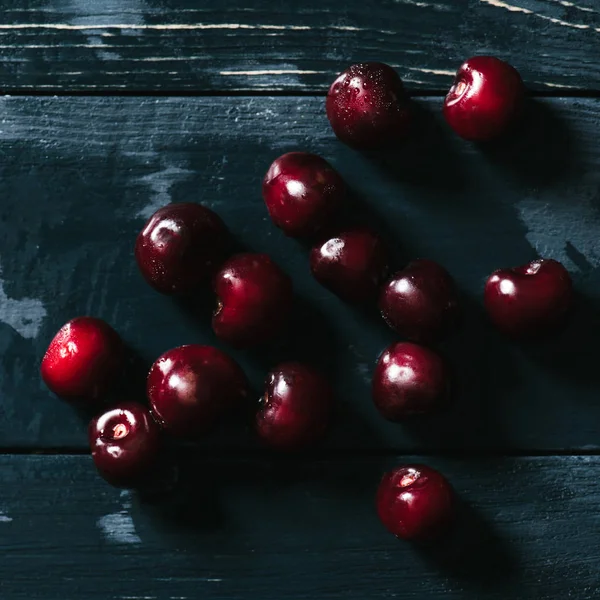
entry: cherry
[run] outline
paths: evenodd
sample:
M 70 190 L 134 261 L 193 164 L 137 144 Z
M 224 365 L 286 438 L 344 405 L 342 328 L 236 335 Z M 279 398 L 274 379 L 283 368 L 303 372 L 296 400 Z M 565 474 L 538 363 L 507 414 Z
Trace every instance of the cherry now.
M 334 402 L 332 389 L 326 379 L 318 372 L 311 367 L 297 362 L 282 363 L 272 370 L 267 376 L 265 393 L 256 416 L 255 424 L 258 435 L 266 444 L 279 449 L 294 450 L 306 447 L 322 438 L 329 425 Z
M 487 141 L 497 137 L 506 132 L 521 112 L 526 94 L 524 84 L 518 71 L 506 62 L 491 56 L 476 56 L 463 63 L 457 72 L 454 83 L 446 97 L 444 104 L 444 115 L 448 123 L 459 136 L 472 141 Z
M 524 337 L 542 334 L 554 328 L 562 322 L 572 303 L 572 283 L 569 273 L 561 263 L 551 259 L 538 259 L 520 267 L 498 270 L 489 277 L 485 285 L 484 300 L 487 311 L 491 319 L 500 330 L 513 337 Z
M 344 231 L 321 242 L 313 247 L 310 257 L 311 270 L 314 276 L 321 284 L 346 301 L 360 303 L 364 302 L 375 297 L 381 284 L 388 274 L 389 257 L 387 249 L 379 236 L 369 229 L 365 228 L 358 228 Z
M 212 322 L 214 332 L 222 340 L 235 346 L 247 346 L 261 343 L 270 340 L 279 332 L 287 319 L 293 300 L 292 280 L 265 254 L 252 254 L 248 253 L 234 256 L 227 261 L 215 276 L 215 287 L 218 303 Z
M 379 301 L 380 310 L 384 319 L 390 327 L 402 335 L 416 341 L 430 342 L 438 338 L 449 329 L 456 319 L 458 311 L 458 294 L 453 279 L 441 265 L 429 260 L 419 259 L 412 262 L 404 269 L 394 274 L 382 288 Z
M 150 473 L 157 460 L 160 447 L 160 429 L 145 406 L 131 402 L 124 402 L 92 420 L 89 426 L 89 439 L 93 460 L 100 474 L 110 483 L 118 487 L 138 487 Z
M 206 433 L 222 418 L 243 408 L 243 402 L 248 392 L 248 383 L 245 375 L 237 363 L 223 352 L 214 347 L 197 345 L 186 345 L 169 350 L 159 357 L 151 367 L 147 382 L 147 391 L 153 414 L 157 420 L 168 432 L 178 436 L 193 436 Z
M 385 474 L 379 486 L 376 499 L 378 515 L 384 526 L 393 534 L 399 538 L 414 541 L 426 541 L 440 534 L 453 518 L 455 510 L 455 494 L 449 482 L 437 471 L 425 465 L 414 464 L 399 467 Z
M 384 417 L 392 421 L 401 421 L 412 416 L 428 413 L 442 405 L 447 398 L 449 389 L 449 381 L 447 369 L 443 360 L 433 350 L 411 343 L 394 343 L 383 352 L 379 359 L 373 376 L 372 393 L 374 403 Z
M 397 73 L 388 65 L 376 62 L 353 64 L 338 76 L 329 89 L 326 102 L 326 112 L 333 131 L 342 142 L 358 148 L 380 147 L 396 141 L 406 136 L 410 125 L 411 115 L 408 96 Z
M 123 344 L 118 334 L 103 320 L 91 317 L 79 317 L 69 321 L 60 329 L 51 342 L 41 362 L 41 377 L 50 390 L 64 399 L 76 401 L 96 401 L 108 391 L 116 378 L 124 356 Z
M 291 152 L 281 156 L 274 161 L 265 175 L 262 188 L 263 196 L 269 213 L 275 225 L 283 230 L 285 234 L 293 237 L 310 236 L 320 229 L 343 202 L 346 191 L 344 181 L 328 162 L 319 156 L 304 152 Z
M 206 207 L 192 203 L 174 203 L 161 208 L 150 218 L 137 238 L 135 249 L 135 255 L 140 271 L 148 283 L 158 291 L 166 294 L 183 295 L 193 292 L 208 281 L 220 263 L 224 259 L 229 242 L 228 230 L 218 215 Z

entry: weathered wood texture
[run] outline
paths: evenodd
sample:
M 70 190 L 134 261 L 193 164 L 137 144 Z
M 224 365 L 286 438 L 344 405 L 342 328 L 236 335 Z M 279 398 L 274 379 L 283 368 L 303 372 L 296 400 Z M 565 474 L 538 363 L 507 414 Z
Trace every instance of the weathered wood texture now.
M 427 460 L 448 475 L 463 501 L 457 528 L 444 544 L 422 550 L 391 537 L 379 524 L 372 501 L 381 473 L 404 458 L 381 462 L 371 459 L 308 462 L 205 460 L 189 469 L 178 490 L 160 500 L 145 501 L 106 486 L 95 473 L 89 457 L 4 457 L 0 458 L 0 593 L 3 600 L 63 600 L 72 598 L 130 600 L 225 600 L 259 598 L 266 600 L 344 599 L 453 600 L 554 600 L 558 598 L 595 599 L 600 593 L 600 574 L 598 570 L 598 519 L 600 462 L 598 458 L 527 458 L 480 461 Z
M 51 396 L 39 379 L 38 364 L 51 337 L 61 324 L 80 313 L 107 318 L 141 356 L 142 369 L 129 370 L 135 393 L 143 391 L 144 368 L 164 350 L 187 342 L 216 343 L 209 327 L 212 298 L 190 309 L 152 291 L 141 279 L 132 256 L 133 241 L 148 214 L 170 201 L 200 201 L 220 212 L 243 248 L 271 253 L 294 280 L 299 300 L 294 322 L 285 341 L 263 352 L 235 352 L 258 391 L 268 367 L 286 358 L 310 359 L 329 371 L 342 405 L 328 445 L 333 448 L 384 448 L 406 449 L 484 448 L 502 450 L 597 448 L 599 419 L 597 351 L 599 332 L 600 255 L 597 242 L 600 141 L 598 119 L 600 100 L 538 100 L 521 134 L 491 151 L 460 142 L 442 123 L 439 98 L 419 101 L 421 120 L 413 139 L 395 155 L 365 157 L 336 142 L 327 125 L 322 98 L 241 98 L 5 98 L 0 101 L 0 224 L 2 284 L 0 288 L 0 395 L 2 399 L 1 447 L 86 447 L 85 425 L 70 407 Z M 426 256 L 446 264 L 464 292 L 465 311 L 463 328 L 441 347 L 456 371 L 456 404 L 443 416 L 405 427 L 383 421 L 370 403 L 370 372 L 379 353 L 395 338 L 375 313 L 360 312 L 342 303 L 313 281 L 308 270 L 307 249 L 272 227 L 261 199 L 260 181 L 272 158 L 294 148 L 314 151 L 330 159 L 351 185 L 354 219 L 369 221 L 387 237 L 400 263 L 409 257 Z M 493 331 L 481 313 L 483 279 L 496 267 L 523 263 L 539 253 L 565 261 L 581 294 L 570 328 L 550 341 L 529 345 L 511 344 Z M 210 440 L 209 444 L 245 447 L 253 442 L 237 432 Z
M 600 8 L 596 0 L 424 0 L 349 0 L 343 3 L 336 0 L 271 1 L 171 0 L 4 0 L 0 17 L 0 87 L 13 90 L 233 90 L 326 90 L 333 78 L 347 64 L 361 60 L 381 60 L 396 66 L 411 89 L 448 89 L 453 72 L 468 55 L 487 53 L 505 58 L 520 70 L 531 88 L 541 90 L 580 88 L 600 90 L 600 65 L 597 59 L 600 34 Z

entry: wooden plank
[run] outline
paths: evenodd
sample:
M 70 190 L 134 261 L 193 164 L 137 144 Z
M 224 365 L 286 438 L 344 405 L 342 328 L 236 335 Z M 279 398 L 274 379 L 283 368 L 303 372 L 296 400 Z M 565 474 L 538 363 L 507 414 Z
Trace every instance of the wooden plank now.
M 421 550 L 390 536 L 378 522 L 372 500 L 382 471 L 407 459 L 288 462 L 205 460 L 190 468 L 193 474 L 172 496 L 147 501 L 109 487 L 98 478 L 88 457 L 0 457 L 0 548 L 0 589 L 3 600 L 119 599 L 176 600 L 202 598 L 213 600 L 256 598 L 267 600 L 343 599 L 454 600 L 549 600 L 572 597 L 581 600 L 597 598 L 600 591 L 597 536 L 600 463 L 598 457 L 558 457 L 459 461 L 426 459 L 449 476 L 463 503 L 455 534 L 435 547 Z
M 448 89 L 453 72 L 470 55 L 487 53 L 500 56 L 519 68 L 531 89 L 557 91 L 582 88 L 600 90 L 600 66 L 597 60 L 600 13 L 596 0 L 482 0 L 478 3 L 467 0 L 385 0 L 365 1 L 308 0 L 280 3 L 275 11 L 269 0 L 222 2 L 218 0 L 172 0 L 159 2 L 152 0 L 37 0 L 24 3 L 20 0 L 5 0 L 0 18 L 0 87 L 12 90 L 196 90 L 250 90 L 325 91 L 337 73 L 351 63 L 363 60 L 380 60 L 395 65 L 411 89 Z
M 85 425 L 70 407 L 50 395 L 38 377 L 38 364 L 50 339 L 63 322 L 81 313 L 107 318 L 141 356 L 146 366 L 169 347 L 187 343 L 216 343 L 210 329 L 210 306 L 198 306 L 195 316 L 171 300 L 152 291 L 141 279 L 132 256 L 133 241 L 148 214 L 170 201 L 200 201 L 220 212 L 242 247 L 272 254 L 293 279 L 300 300 L 288 340 L 262 352 L 232 352 L 248 372 L 258 397 L 266 371 L 278 361 L 295 357 L 319 363 L 331 376 L 342 405 L 329 444 L 331 448 L 386 448 L 409 449 L 480 448 L 499 450 L 598 448 L 598 370 L 596 366 L 598 327 L 596 301 L 600 288 L 597 236 L 600 143 L 598 133 L 598 99 L 537 101 L 525 127 L 510 144 L 485 152 L 452 136 L 440 118 L 439 99 L 420 100 L 422 123 L 404 151 L 378 159 L 362 156 L 337 142 L 328 128 L 321 98 L 240 98 L 1 98 L 0 224 L 2 284 L 0 291 L 0 445 L 7 447 L 85 447 Z M 261 198 L 260 181 L 270 162 L 281 153 L 296 149 L 312 150 L 331 160 L 353 188 L 353 217 L 377 226 L 392 245 L 399 262 L 422 255 L 446 264 L 465 294 L 465 324 L 442 348 L 455 370 L 458 383 L 456 404 L 447 414 L 405 427 L 383 421 L 370 402 L 370 372 L 379 353 L 396 338 L 373 312 L 360 312 L 337 300 L 310 277 L 306 249 L 271 226 Z M 510 343 L 490 329 L 480 309 L 483 280 L 494 268 L 524 263 L 539 253 L 565 261 L 582 296 L 569 330 L 549 342 L 530 346 Z M 208 441 L 214 446 L 252 446 L 251 436 L 233 432 Z M 138 390 L 143 388 L 143 372 L 131 377 Z

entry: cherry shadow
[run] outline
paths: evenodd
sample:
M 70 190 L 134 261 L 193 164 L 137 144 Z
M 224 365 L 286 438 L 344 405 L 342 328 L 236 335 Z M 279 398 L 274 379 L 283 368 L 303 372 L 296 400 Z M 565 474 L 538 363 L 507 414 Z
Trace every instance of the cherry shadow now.
M 219 531 L 225 527 L 226 519 L 221 500 L 221 486 L 217 470 L 205 461 L 205 451 L 193 444 L 171 444 L 167 449 L 169 465 L 175 475 L 163 487 L 154 489 L 144 488 L 137 490 L 137 501 L 142 510 L 153 520 L 159 529 L 164 529 L 169 535 L 186 536 L 190 534 L 206 534 Z
M 272 368 L 278 364 L 290 361 L 301 361 L 320 369 L 329 379 L 334 379 L 338 372 L 336 356 L 337 335 L 326 316 L 315 305 L 296 293 L 287 323 L 276 337 L 268 343 L 255 347 L 241 350 L 246 360 L 264 371 L 265 375 Z
M 567 123 L 550 101 L 530 97 L 525 106 L 524 113 L 511 131 L 500 139 L 477 146 L 490 163 L 522 184 L 544 188 L 552 187 L 560 180 L 573 174 L 577 166 L 577 158 L 581 155 L 577 151 L 577 140 Z
M 124 400 L 138 402 L 147 405 L 146 384 L 147 377 L 153 361 L 156 357 L 147 356 L 144 352 L 126 341 L 125 343 L 126 355 L 126 365 L 116 387 L 118 391 L 119 400 Z M 113 397 L 116 393 L 117 392 L 113 392 Z
M 334 504 L 339 499 L 346 508 L 371 505 L 374 491 L 383 470 L 371 459 L 348 460 L 342 453 L 324 453 L 318 446 L 306 452 L 290 453 L 273 452 L 267 449 L 258 449 L 247 453 L 244 459 L 235 448 L 230 448 L 210 457 L 205 451 L 192 446 L 172 448 L 178 467 L 177 483 L 161 493 L 138 491 L 136 496 L 139 507 L 158 527 L 170 536 L 174 535 L 185 545 L 191 547 L 203 543 L 202 534 L 230 532 L 236 529 L 235 516 L 241 505 L 251 514 L 268 514 L 272 522 L 288 522 L 293 511 L 297 511 L 296 518 L 302 519 L 306 506 L 303 499 L 316 492 L 323 497 L 323 504 Z M 322 517 L 329 519 L 331 514 L 328 510 Z M 286 503 L 277 499 L 286 498 Z M 307 526 L 315 527 L 311 521 Z
M 576 293 L 573 307 L 563 325 L 557 330 L 550 331 L 547 335 L 541 338 L 521 342 L 520 347 L 529 357 L 541 365 L 555 376 L 570 380 L 574 384 L 584 385 L 591 383 L 596 384 L 600 383 L 600 369 L 598 369 L 597 352 L 598 339 L 600 339 L 600 298 L 587 296 L 581 293 Z M 578 394 L 572 394 L 575 401 Z
M 509 589 L 513 586 L 518 575 L 518 567 L 519 561 L 513 549 L 491 524 L 478 510 L 462 499 L 458 499 L 456 521 L 443 536 L 425 545 L 415 546 L 422 557 L 438 571 L 451 577 L 468 583 L 481 590 L 493 588 L 497 592 L 504 588 Z
M 405 140 L 398 141 L 397 145 L 380 150 L 371 150 L 363 153 L 367 159 L 373 163 L 389 177 L 401 183 L 427 188 L 440 193 L 428 195 L 427 201 L 445 204 L 448 198 L 444 193 L 450 189 L 455 193 L 464 192 L 468 186 L 468 178 L 456 147 L 457 142 L 456 137 L 452 137 L 450 130 L 443 123 L 441 113 L 441 104 L 439 111 L 435 111 L 427 104 L 413 100 L 412 105 L 414 121 L 411 131 Z
M 352 227 L 367 226 L 379 235 L 386 245 L 390 256 L 390 265 L 389 274 L 405 265 L 411 258 L 410 250 L 398 240 L 398 234 L 395 228 L 390 224 L 390 220 L 383 215 L 364 193 L 352 189 L 349 193 L 347 207 L 340 220 L 342 225 L 346 227 Z
M 414 439 L 416 444 L 432 451 L 461 451 L 467 448 L 485 448 L 489 450 L 506 447 L 506 435 L 499 423 L 498 414 L 502 414 L 503 399 L 519 382 L 510 349 L 493 329 L 482 306 L 467 294 L 462 294 L 463 315 L 462 322 L 445 338 L 433 347 L 444 359 L 448 365 L 451 379 L 451 393 L 447 403 L 436 413 L 408 420 L 399 425 Z

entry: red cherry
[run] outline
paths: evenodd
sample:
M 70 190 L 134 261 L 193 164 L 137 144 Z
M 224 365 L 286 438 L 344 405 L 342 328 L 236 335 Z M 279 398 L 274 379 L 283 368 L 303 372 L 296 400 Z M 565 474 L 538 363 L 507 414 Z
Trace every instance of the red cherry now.
M 569 273 L 561 263 L 550 259 L 539 259 L 522 266 L 510 269 L 500 269 L 492 274 L 485 285 L 484 300 L 487 311 L 491 319 L 498 328 L 510 336 L 523 337 L 542 334 L 554 328 L 562 322 L 572 303 L 572 283 Z
M 147 391 L 153 414 L 169 433 L 180 436 L 196 436 L 207 432 L 221 419 L 227 415 L 243 409 L 243 402 L 248 392 L 248 385 L 246 377 L 239 365 L 230 357 L 214 347 L 197 345 L 186 345 L 167 351 L 156 360 L 149 373 L 147 383 Z
M 383 318 L 392 329 L 412 340 L 427 342 L 435 340 L 444 334 L 456 321 L 458 310 L 458 293 L 453 280 L 447 271 L 440 265 L 430 260 L 419 259 L 412 262 L 402 270 L 394 274 L 382 288 L 380 295 L 379 304 Z
M 220 339 L 235 346 L 246 346 L 258 344 L 269 340 L 278 334 L 286 321 L 293 301 L 293 290 L 290 278 L 265 254 L 239 254 L 228 260 L 215 276 L 215 290 L 218 298 L 218 305 L 212 320 L 213 330 Z
M 229 241 L 228 230 L 218 215 L 206 207 L 192 203 L 174 203 L 157 210 L 148 221 L 137 238 L 135 249 L 135 256 L 142 275 L 151 286 L 161 293 L 183 295 L 193 292 L 203 284 L 209 281 L 215 270 L 225 256 Z
M 89 428 L 89 439 L 93 460 L 100 474 L 110 483 L 118 487 L 138 487 L 149 475 L 157 460 L 160 447 L 160 429 L 147 409 L 141 405 L 129 402 L 120 404 L 91 421 Z
M 288 235 L 294 237 L 313 235 L 326 223 L 343 202 L 346 192 L 344 181 L 328 162 L 316 155 L 303 152 L 291 152 L 279 157 L 273 162 L 264 178 L 262 189 L 265 202 L 273 223 Z
M 521 112 L 526 93 L 522 79 L 517 70 L 506 62 L 491 56 L 476 56 L 463 63 L 457 72 L 455 80 L 444 102 L 444 114 L 448 123 L 459 136 L 472 141 L 486 141 L 497 137 L 506 132 Z
M 402 466 L 385 474 L 379 486 L 376 499 L 378 515 L 384 526 L 394 535 L 402 539 L 414 541 L 425 541 L 440 534 L 451 521 L 455 511 L 455 495 L 449 482 L 437 471 L 425 465 L 414 464 Z
M 439 355 L 427 348 L 410 343 L 394 343 L 385 350 L 379 359 L 373 376 L 372 393 L 375 405 L 384 417 L 392 421 L 401 421 L 412 416 L 428 413 L 440 407 L 448 397 L 449 381 L 446 365 Z
M 343 299 L 349 302 L 361 303 L 376 297 L 377 292 L 388 272 L 389 257 L 387 249 L 379 236 L 367 228 L 358 228 L 341 232 L 319 243 L 313 247 L 310 258 L 311 270 L 317 281 Z
M 328 119 L 335 134 L 344 143 L 359 148 L 383 146 L 405 137 L 409 129 L 411 118 L 408 96 L 397 73 L 388 65 L 375 62 L 354 64 L 340 74 L 330 87 L 327 97 L 326 108 Z
M 309 366 L 295 362 L 281 364 L 272 370 L 267 377 L 266 390 L 256 417 L 256 430 L 260 438 L 269 445 L 278 449 L 293 450 L 303 448 L 321 439 L 329 426 L 334 401 L 331 387 L 321 374 Z
M 122 363 L 124 352 L 123 345 L 119 336 L 105 321 L 91 317 L 78 317 L 68 322 L 60 329 L 51 342 L 43 358 L 41 365 L 41 375 L 44 382 L 52 392 L 67 400 L 96 401 L 107 392 L 114 382 Z

